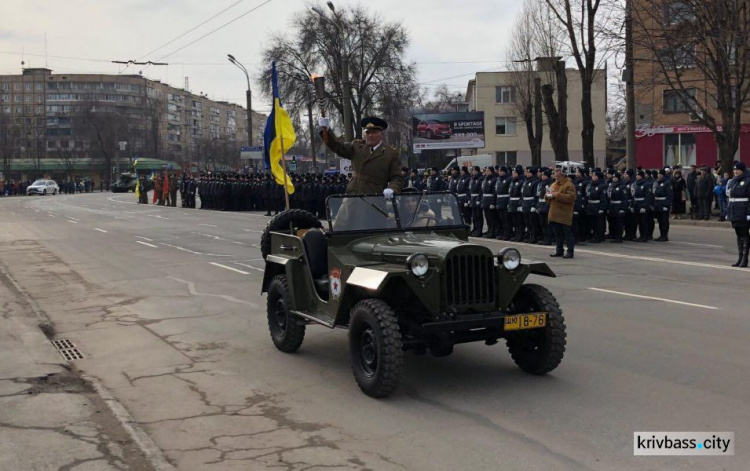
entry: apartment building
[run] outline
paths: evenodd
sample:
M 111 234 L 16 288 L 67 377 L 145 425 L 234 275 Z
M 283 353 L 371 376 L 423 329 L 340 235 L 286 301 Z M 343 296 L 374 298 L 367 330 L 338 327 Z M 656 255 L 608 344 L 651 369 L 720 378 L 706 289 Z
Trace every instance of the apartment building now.
M 22 159 L 46 158 L 61 150 L 75 152 L 86 157 L 97 157 L 89 152 L 92 147 L 91 134 L 81 135 L 73 122 L 84 113 L 105 116 L 115 136 L 108 136 L 113 145 L 118 142 L 116 152 L 120 159 L 136 155 L 162 159 L 181 164 L 202 160 L 202 150 L 214 143 L 239 152 L 239 147 L 247 144 L 247 113 L 245 108 L 236 104 L 211 100 L 206 97 L 137 75 L 69 74 L 54 74 L 48 68 L 25 69 L 21 75 L 0 75 L 0 123 L 6 133 L 11 127 L 16 133 L 12 148 L 15 158 Z M 260 142 L 265 122 L 265 115 L 253 113 L 253 142 Z
M 468 83 L 466 97 L 470 111 L 483 111 L 485 119 L 485 148 L 476 150 L 478 154 L 490 153 L 495 155 L 499 164 L 528 166 L 532 162 L 525 124 L 516 108 L 517 92 L 515 84 L 520 82 L 513 77 L 519 72 L 503 71 L 501 72 L 479 72 Z M 570 160 L 579 161 L 583 160 L 583 155 L 581 138 L 582 122 L 580 104 L 582 94 L 580 77 L 577 70 L 567 69 L 566 73 L 568 82 L 568 120 L 569 136 L 568 143 Z M 606 146 L 605 123 L 607 102 L 606 93 L 606 71 L 601 70 L 592 90 L 593 116 L 595 127 L 595 159 L 598 166 L 605 166 Z M 554 153 L 549 142 L 548 130 L 545 124 L 545 133 L 542 146 L 542 165 L 550 165 L 555 161 Z M 543 59 L 539 59 L 536 70 L 544 70 Z
M 661 8 L 655 9 L 655 0 L 635 0 L 634 5 L 633 35 L 635 103 L 636 139 L 636 162 L 645 168 L 657 168 L 679 164 L 683 166 L 696 165 L 713 167 L 719 156 L 718 146 L 714 135 L 707 126 L 702 124 L 700 114 L 692 103 L 699 103 L 710 111 L 711 115 L 720 122 L 721 118 L 715 96 L 716 91 L 711 78 L 706 76 L 696 64 L 695 60 L 706 60 L 704 46 L 689 40 L 682 42 L 682 37 L 698 30 L 691 25 L 696 19 L 691 11 L 693 3 L 671 0 L 657 4 Z M 750 124 L 742 124 L 737 152 L 734 159 L 750 163 Z M 678 50 L 672 50 L 673 46 L 662 45 L 659 39 L 669 35 L 670 27 L 681 33 L 677 40 L 668 39 L 669 42 L 680 42 Z M 667 84 L 666 76 L 674 78 L 678 72 L 683 86 L 675 90 Z M 742 111 L 742 122 L 750 123 L 750 108 Z

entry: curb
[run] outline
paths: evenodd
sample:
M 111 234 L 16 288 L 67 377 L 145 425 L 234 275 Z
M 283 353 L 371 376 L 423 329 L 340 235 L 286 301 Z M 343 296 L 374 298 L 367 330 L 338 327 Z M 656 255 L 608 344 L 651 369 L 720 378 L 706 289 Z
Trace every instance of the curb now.
M 703 221 L 686 219 L 680 219 L 676 220 L 670 219 L 669 221 L 670 225 L 681 226 L 688 226 L 709 227 L 723 229 L 727 228 L 731 229 L 731 222 L 728 221 L 720 222 L 716 220 Z
M 103 400 L 118 422 L 132 439 L 140 451 L 155 471 L 176 471 L 175 467 L 169 463 L 161 450 L 142 428 L 138 424 L 124 406 L 96 379 L 82 373 L 76 369 L 81 378 L 91 384 L 98 396 Z M 10 281 L 13 288 L 21 297 L 27 305 L 34 313 L 38 320 L 40 330 L 51 340 L 54 335 L 54 324 L 49 317 L 17 282 L 11 275 L 5 265 L 0 261 L 0 275 Z M 70 366 L 70 362 L 63 360 L 62 364 Z

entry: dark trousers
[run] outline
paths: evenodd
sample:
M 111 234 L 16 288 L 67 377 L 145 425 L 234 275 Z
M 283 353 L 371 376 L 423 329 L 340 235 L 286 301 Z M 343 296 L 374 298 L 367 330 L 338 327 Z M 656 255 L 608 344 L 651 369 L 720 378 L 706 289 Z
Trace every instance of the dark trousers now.
M 481 208 L 476 206 L 472 208 L 472 225 L 473 223 L 472 233 L 477 235 L 481 235 L 483 230 L 484 222 L 483 214 Z
M 707 197 L 702 197 L 698 198 L 698 219 L 709 219 L 711 212 L 711 196 Z
M 668 237 L 669 227 L 669 211 L 654 211 L 654 214 L 658 222 L 659 229 L 660 233 L 660 237 Z
M 487 234 L 491 237 L 495 237 L 498 232 L 498 222 L 497 213 L 494 208 L 483 208 L 484 217 L 487 222 Z
M 538 238 L 547 242 L 551 241 L 554 235 L 550 229 L 548 223 L 548 213 L 538 213 Z
M 648 238 L 651 239 L 653 238 L 653 234 L 655 229 L 655 223 L 656 213 L 653 211 L 649 211 L 645 214 L 647 214 L 648 228 Z
M 596 214 L 594 215 L 587 215 L 588 223 L 592 231 L 592 240 L 596 240 L 600 241 L 604 240 L 605 226 L 605 214 Z
M 461 212 L 464 224 L 468 225 L 470 226 L 472 222 L 472 214 L 471 207 L 469 206 L 464 206 L 461 208 Z
M 573 219 L 574 223 L 573 229 L 576 240 L 578 242 L 586 241 L 591 239 L 592 231 L 587 216 L 584 214 L 580 214 L 578 215 L 574 215 Z
M 636 231 L 637 227 L 636 220 L 636 215 L 628 211 L 625 216 L 624 222 L 625 230 L 625 238 L 631 240 L 636 237 Z
M 509 213 L 507 209 L 499 209 L 498 212 L 500 224 L 499 229 L 501 232 L 497 235 L 502 235 L 503 237 L 508 238 L 512 235 L 512 227 Z
M 575 240 L 571 226 L 565 225 L 560 223 L 552 222 L 549 227 L 554 231 L 556 242 L 556 254 L 563 254 L 563 243 L 564 241 L 569 254 L 574 254 Z
M 524 222 L 528 231 L 527 238 L 529 241 L 534 242 L 538 241 L 538 217 L 536 212 L 523 212 Z
M 176 207 L 176 199 L 177 193 L 175 190 L 174 192 L 170 192 L 170 202 L 172 207 Z
M 521 241 L 525 234 L 525 226 L 524 222 L 523 213 L 516 211 L 510 213 L 513 222 L 514 234 L 513 236 L 514 240 Z
M 639 237 L 646 239 L 650 236 L 649 227 L 649 219 L 653 219 L 646 212 L 642 213 L 639 212 L 635 213 L 637 229 L 638 227 Z
M 613 240 L 622 241 L 623 237 L 624 214 L 613 214 L 609 216 L 610 226 L 610 231 L 609 231 L 612 236 Z

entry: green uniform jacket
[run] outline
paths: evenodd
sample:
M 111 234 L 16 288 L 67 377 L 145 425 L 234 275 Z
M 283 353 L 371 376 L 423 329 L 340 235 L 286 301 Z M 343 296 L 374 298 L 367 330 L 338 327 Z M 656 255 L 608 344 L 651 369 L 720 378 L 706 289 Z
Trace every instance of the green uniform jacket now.
M 328 148 L 341 157 L 352 160 L 353 174 L 346 190 L 346 194 L 372 194 L 381 193 L 387 187 L 397 193 L 401 191 L 404 185 L 404 181 L 401 171 L 401 160 L 397 150 L 382 143 L 375 152 L 371 152 L 364 140 L 356 139 L 350 143 L 341 143 L 329 129 L 328 129 L 326 143 Z

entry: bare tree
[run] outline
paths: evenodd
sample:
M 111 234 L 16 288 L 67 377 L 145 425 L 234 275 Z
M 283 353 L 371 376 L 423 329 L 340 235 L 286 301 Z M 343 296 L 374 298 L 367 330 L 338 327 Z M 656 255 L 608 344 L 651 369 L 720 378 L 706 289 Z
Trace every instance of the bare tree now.
M 692 120 L 703 124 L 713 133 L 719 148 L 719 156 L 723 171 L 730 168 L 738 148 L 743 112 L 748 104 L 748 94 L 750 90 L 750 0 L 683 0 L 677 1 L 641 0 L 633 5 L 632 13 L 635 60 L 651 64 L 650 73 L 635 77 L 636 84 L 643 92 L 650 93 L 656 86 L 667 86 L 671 104 L 679 103 L 669 111 L 691 113 Z
M 594 167 L 594 135 L 595 127 L 593 119 L 592 91 L 595 80 L 600 79 L 598 70 L 605 63 L 609 50 L 609 44 L 611 40 L 609 22 L 617 13 L 616 3 L 611 0 L 546 0 L 547 5 L 554 16 L 567 33 L 567 44 L 570 54 L 575 61 L 580 75 L 582 91 L 581 107 L 582 119 L 582 142 L 583 158 L 586 165 Z
M 66 173 L 66 177 L 71 180 L 73 180 L 75 176 L 76 166 L 76 162 L 78 162 L 78 157 L 77 153 L 73 150 L 68 149 L 64 149 L 58 144 L 53 154 L 55 158 L 56 158 L 61 162 Z
M 544 131 L 543 119 L 541 85 L 541 78 L 535 69 L 534 62 L 540 51 L 535 47 L 535 36 L 543 32 L 535 22 L 539 17 L 541 5 L 538 0 L 526 0 L 521 11 L 517 17 L 511 33 L 511 41 L 510 52 L 508 56 L 511 74 L 511 82 L 515 92 L 514 105 L 517 113 L 525 124 L 528 142 L 532 158 L 532 165 L 541 166 L 541 155 Z
M 89 144 L 90 154 L 98 157 L 103 164 L 106 188 L 109 188 L 111 180 L 111 172 L 113 165 L 113 160 L 118 151 L 118 141 L 127 141 L 130 133 L 130 124 L 127 116 L 118 112 L 112 112 L 93 102 L 84 99 L 76 108 L 74 116 L 72 116 L 73 134 L 86 140 Z
M 408 35 L 400 23 L 387 23 L 379 16 L 371 13 L 362 6 L 348 6 L 336 11 L 341 25 L 341 33 L 334 23 L 309 10 L 300 13 L 295 16 L 288 34 L 277 34 L 271 38 L 269 47 L 263 51 L 265 63 L 277 62 L 280 93 L 290 114 L 301 114 L 311 98 L 309 85 L 310 77 L 315 74 L 324 74 L 328 87 L 327 102 L 336 109 L 338 117 L 343 116 L 344 85 L 340 72 L 343 57 L 348 58 L 351 87 L 351 106 L 353 113 L 354 134 L 361 138 L 361 129 L 356 124 L 367 114 L 377 112 L 386 100 L 394 102 L 397 97 L 388 94 L 394 91 L 393 85 L 416 87 L 416 65 L 405 63 L 403 57 L 409 42 Z M 260 84 L 263 92 L 270 95 L 270 67 L 262 73 Z M 412 103 L 401 103 L 408 109 Z

